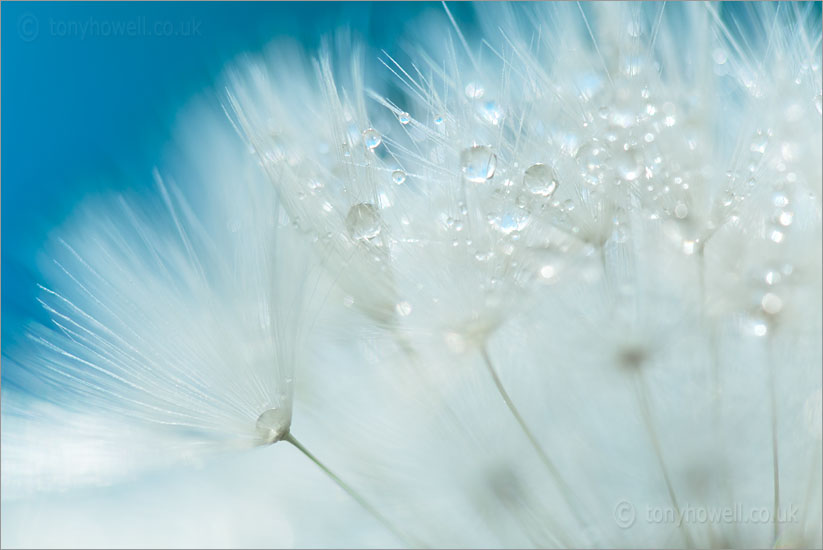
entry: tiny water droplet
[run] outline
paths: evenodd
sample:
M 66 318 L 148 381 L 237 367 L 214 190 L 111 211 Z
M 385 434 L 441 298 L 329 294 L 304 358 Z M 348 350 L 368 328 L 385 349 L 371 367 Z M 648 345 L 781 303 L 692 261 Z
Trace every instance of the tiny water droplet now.
M 781 228 L 775 228 L 770 231 L 769 235 L 769 239 L 774 242 L 780 244 L 784 239 L 785 235 Z
M 373 128 L 369 128 L 363 132 L 363 138 L 365 146 L 369 149 L 372 150 L 379 146 L 382 141 L 381 135 Z
M 553 170 L 548 166 L 541 163 L 537 163 L 528 168 L 524 173 L 524 185 L 529 192 L 535 195 L 546 197 L 551 196 L 559 186 Z
M 346 218 L 345 223 L 348 233 L 353 240 L 368 241 L 375 238 L 380 234 L 382 227 L 382 221 L 378 210 L 374 205 L 366 203 L 359 203 L 351 207 Z
M 615 155 L 614 162 L 615 167 L 620 178 L 626 181 L 632 181 L 638 178 L 640 174 L 640 167 L 633 153 L 629 151 L 621 151 Z
M 398 116 L 398 120 L 400 124 L 405 125 L 409 124 L 409 123 L 411 119 L 409 113 L 405 112 L 402 112 L 397 115 Z
M 465 88 L 465 94 L 468 98 L 473 99 L 478 99 L 484 96 L 485 91 L 483 87 L 476 83 L 472 82 L 467 84 Z
M 515 231 L 519 231 L 525 228 L 529 224 L 530 218 L 525 212 L 518 210 L 511 213 L 506 213 L 498 215 L 492 217 L 491 222 L 493 227 L 504 235 L 508 235 Z
M 608 159 L 608 151 L 596 143 L 592 143 L 585 144 L 579 148 L 576 155 L 576 159 L 581 168 L 590 174 L 599 170 Z
M 444 121 L 444 117 L 441 115 L 439 115 L 434 118 L 434 123 L 438 125 L 442 124 Z
M 779 283 L 782 279 L 782 275 L 780 271 L 774 269 L 770 269 L 765 272 L 764 276 L 764 280 L 768 285 L 772 286 Z
M 783 302 L 781 298 L 775 294 L 770 292 L 764 295 L 761 300 L 761 306 L 764 312 L 770 315 L 776 315 L 782 310 L 783 306 Z
M 463 150 L 460 160 L 463 172 L 467 180 L 477 183 L 481 183 L 493 177 L 496 167 L 497 157 L 488 146 L 478 145 Z
M 493 125 L 498 125 L 502 120 L 504 115 L 503 110 L 497 102 L 493 101 L 488 101 L 479 106 L 479 112 L 481 117 L 484 121 Z
M 555 267 L 549 264 L 542 266 L 540 272 L 540 276 L 546 280 L 550 280 L 554 278 L 556 273 Z
M 785 207 L 789 204 L 789 200 L 788 196 L 784 193 L 778 191 L 773 194 L 772 199 L 774 206 L 781 208 Z
M 687 217 L 688 213 L 688 207 L 683 203 L 678 203 L 675 207 L 674 212 L 675 216 L 679 219 L 683 219 Z
M 392 180 L 395 184 L 399 185 L 403 184 L 406 180 L 406 173 L 402 170 L 396 170 L 392 172 Z
M 412 311 L 412 307 L 410 303 L 405 301 L 403 301 L 396 304 L 395 309 L 399 315 L 405 317 L 409 315 Z

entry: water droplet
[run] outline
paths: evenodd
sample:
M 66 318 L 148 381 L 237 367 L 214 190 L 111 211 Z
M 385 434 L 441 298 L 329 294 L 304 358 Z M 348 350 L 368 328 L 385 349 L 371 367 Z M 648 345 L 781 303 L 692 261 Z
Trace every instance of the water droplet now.
M 363 138 L 365 146 L 369 149 L 372 150 L 379 146 L 382 141 L 381 135 L 373 128 L 369 128 L 363 132 Z
M 757 337 L 761 337 L 765 336 L 768 332 L 768 328 L 765 322 L 761 320 L 755 320 L 751 326 L 752 333 Z
M 271 444 L 280 440 L 287 434 L 290 427 L 291 417 L 291 411 L 287 408 L 273 408 L 265 411 L 259 416 L 256 422 L 256 430 L 257 434 L 265 444 Z
M 609 156 L 607 150 L 596 143 L 592 142 L 583 145 L 579 148 L 576 155 L 576 159 L 579 165 L 587 172 L 591 174 L 601 169 L 608 159 Z
M 411 119 L 409 113 L 405 112 L 402 112 L 397 115 L 398 117 L 399 122 L 403 125 L 408 125 Z
M 461 159 L 462 170 L 467 180 L 477 183 L 481 183 L 493 177 L 496 167 L 497 157 L 488 146 L 477 145 L 464 150 L 461 154 Z
M 484 121 L 493 125 L 498 125 L 503 118 L 504 114 L 502 108 L 494 101 L 488 101 L 483 103 L 479 107 L 479 112 L 481 117 Z
M 467 84 L 465 88 L 465 94 L 468 98 L 473 99 L 478 99 L 484 96 L 485 91 L 483 87 L 476 83 L 472 82 Z
M 781 298 L 775 294 L 771 293 L 766 293 L 762 298 L 761 302 L 761 306 L 764 312 L 770 315 L 775 315 L 781 311 L 783 307 L 783 302 Z
M 725 64 L 727 60 L 727 54 L 725 50 L 721 48 L 716 48 L 712 53 L 712 57 L 715 63 L 719 65 Z
M 764 135 L 757 135 L 753 140 L 750 146 L 750 151 L 754 153 L 761 154 L 765 152 L 768 142 L 768 137 Z
M 406 173 L 402 170 L 396 170 L 392 172 L 392 180 L 395 184 L 399 185 L 403 184 L 406 180 Z
M 527 213 L 519 210 L 512 212 L 492 216 L 490 221 L 493 227 L 500 232 L 506 235 L 508 235 L 515 231 L 519 231 L 525 228 L 528 224 L 530 219 Z
M 555 177 L 554 171 L 548 166 L 541 163 L 537 163 L 528 168 L 524 173 L 524 185 L 531 194 L 548 197 L 554 193 L 558 186 L 558 183 Z
M 444 121 L 444 117 L 441 115 L 439 115 L 434 118 L 434 123 L 438 125 L 442 124 Z
M 675 216 L 679 219 L 685 219 L 688 214 L 688 207 L 683 203 L 678 203 L 675 207 L 674 212 Z
M 768 285 L 772 286 L 779 283 L 782 279 L 782 274 L 777 270 L 773 269 L 769 269 L 764 276 L 764 280 Z
M 627 181 L 632 181 L 638 178 L 640 174 L 640 167 L 633 153 L 629 151 L 621 151 L 616 154 L 614 160 L 614 165 L 620 178 Z
M 403 301 L 396 304 L 395 309 L 399 315 L 405 317 L 409 315 L 412 311 L 412 307 L 409 302 Z
M 540 270 L 540 276 L 546 280 L 550 280 L 554 278 L 556 274 L 556 270 L 554 266 L 550 265 L 544 265 Z
M 345 224 L 350 237 L 355 240 L 368 241 L 375 238 L 380 234 L 382 227 L 382 221 L 378 210 L 374 205 L 366 203 L 359 203 L 351 207 L 345 220 Z
M 773 228 L 769 233 L 769 239 L 774 242 L 779 244 L 783 241 L 785 236 L 784 232 L 777 228 Z
M 775 207 L 782 208 L 786 207 L 789 203 L 789 197 L 784 193 L 780 191 L 776 191 L 772 196 L 772 202 Z
M 792 211 L 784 210 L 779 215 L 777 220 L 780 225 L 784 227 L 790 226 L 793 220 L 794 213 Z

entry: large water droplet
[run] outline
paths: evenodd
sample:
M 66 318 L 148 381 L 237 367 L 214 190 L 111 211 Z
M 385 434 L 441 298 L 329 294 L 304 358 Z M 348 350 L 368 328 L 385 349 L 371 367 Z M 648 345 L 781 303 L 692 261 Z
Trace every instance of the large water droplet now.
M 548 166 L 541 163 L 537 163 L 528 168 L 524 173 L 524 185 L 529 192 L 533 194 L 548 197 L 554 193 L 558 186 L 554 171 Z
M 380 234 L 382 227 L 382 220 L 378 210 L 374 205 L 366 203 L 359 203 L 351 207 L 346 218 L 345 223 L 348 233 L 353 240 L 368 241 L 375 238 Z
M 406 180 L 406 173 L 402 170 L 396 170 L 392 172 L 392 180 L 395 184 L 402 185 Z
M 497 157 L 488 146 L 477 145 L 464 150 L 461 154 L 460 160 L 463 172 L 467 180 L 477 183 L 483 182 L 493 177 L 496 167 Z
M 282 439 L 289 431 L 291 419 L 291 411 L 286 408 L 273 408 L 265 411 L 259 416 L 256 422 L 256 433 L 265 444 L 272 444 Z
M 369 128 L 363 132 L 363 138 L 365 146 L 369 149 L 372 150 L 379 146 L 382 141 L 381 135 L 373 128 Z

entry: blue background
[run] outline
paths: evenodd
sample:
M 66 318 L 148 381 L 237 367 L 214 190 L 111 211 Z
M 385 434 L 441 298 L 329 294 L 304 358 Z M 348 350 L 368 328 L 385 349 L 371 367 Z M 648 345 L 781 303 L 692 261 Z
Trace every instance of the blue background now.
M 384 48 L 396 54 L 403 27 L 426 11 L 443 12 L 439 2 L 277 2 L 178 2 L 122 3 L 6 2 L 2 3 L 2 116 L 2 343 L 4 347 L 20 335 L 23 320 L 42 315 L 33 298 L 38 280 L 34 261 L 50 230 L 59 224 L 84 195 L 104 189 L 137 188 L 151 184 L 151 170 L 171 138 L 175 115 L 191 98 L 214 83 L 228 62 L 244 51 L 256 52 L 278 36 L 290 36 L 313 50 L 323 35 L 347 25 L 375 49 Z M 138 33 L 107 34 L 101 25 L 83 37 L 78 27 L 91 21 L 101 24 L 142 24 Z M 470 34 L 474 28 L 473 8 L 469 3 L 450 2 L 449 6 L 463 30 Z M 735 13 L 745 21 L 746 3 L 723 4 L 723 16 Z M 172 36 L 145 36 L 157 23 L 171 25 Z M 801 7 L 819 14 L 820 2 Z
M 35 302 L 36 257 L 49 233 L 86 194 L 104 189 L 137 188 L 151 184 L 151 171 L 170 139 L 176 113 L 194 96 L 215 82 L 226 63 L 244 51 L 256 52 L 277 36 L 291 36 L 312 50 L 322 35 L 347 25 L 374 47 L 392 49 L 404 24 L 427 10 L 443 11 L 440 3 L 337 3 L 179 2 L 123 3 L 3 2 L 2 8 L 2 208 L 2 343 L 4 347 L 20 336 L 23 321 L 42 315 Z M 459 4 L 450 7 L 461 24 L 472 24 L 471 5 Z M 171 30 L 172 36 L 145 36 L 159 24 L 159 31 Z

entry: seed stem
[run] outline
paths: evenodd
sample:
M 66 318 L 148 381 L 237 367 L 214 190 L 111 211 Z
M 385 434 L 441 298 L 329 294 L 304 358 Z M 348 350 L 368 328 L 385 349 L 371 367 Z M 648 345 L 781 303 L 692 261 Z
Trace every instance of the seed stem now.
M 694 548 L 695 546 L 687 527 L 682 521 L 683 517 L 665 460 L 663 456 L 662 449 L 654 424 L 650 409 L 648 394 L 648 390 L 643 372 L 640 371 L 636 373 L 636 395 L 646 429 L 653 446 L 654 452 L 660 467 L 671 503 L 676 513 L 684 540 L 689 548 Z
M 559 488 L 570 510 L 582 527 L 587 525 L 578 510 L 569 487 L 563 479 L 558 469 L 533 434 L 503 385 L 494 367 L 486 347 L 482 345 L 480 352 L 488 371 L 491 376 L 500 395 L 544 465 Z
M 776 391 L 776 378 L 774 357 L 773 350 L 773 338 L 770 333 L 766 342 L 767 349 L 768 371 L 771 422 L 772 442 L 773 474 L 773 504 L 774 508 L 773 525 L 774 540 L 777 541 L 779 530 L 779 523 L 778 518 L 780 499 L 779 476 L 778 430 L 777 406 Z
M 289 431 L 283 439 L 291 444 L 316 465 L 333 481 L 385 527 L 401 540 L 406 547 L 420 547 L 424 546 L 418 541 L 410 537 L 404 533 L 393 524 L 371 504 L 358 492 L 332 471 L 295 438 L 293 434 Z

